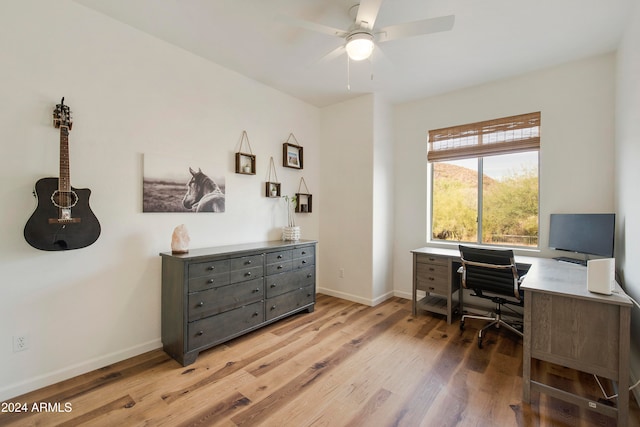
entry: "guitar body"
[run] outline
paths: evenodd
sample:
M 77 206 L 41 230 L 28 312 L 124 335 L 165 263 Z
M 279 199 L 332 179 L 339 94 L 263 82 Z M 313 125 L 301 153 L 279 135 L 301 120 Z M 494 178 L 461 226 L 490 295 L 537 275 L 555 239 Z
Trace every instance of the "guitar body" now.
M 59 178 L 42 178 L 36 182 L 34 194 L 38 202 L 36 209 L 27 222 L 24 229 L 24 236 L 27 242 L 33 247 L 41 250 L 52 251 L 79 249 L 93 244 L 98 238 L 101 232 L 101 227 L 97 218 L 92 211 L 89 205 L 90 189 L 70 189 L 77 194 L 77 202 L 72 209 L 73 220 L 60 220 L 60 209 L 55 206 L 51 199 L 52 195 L 59 189 Z

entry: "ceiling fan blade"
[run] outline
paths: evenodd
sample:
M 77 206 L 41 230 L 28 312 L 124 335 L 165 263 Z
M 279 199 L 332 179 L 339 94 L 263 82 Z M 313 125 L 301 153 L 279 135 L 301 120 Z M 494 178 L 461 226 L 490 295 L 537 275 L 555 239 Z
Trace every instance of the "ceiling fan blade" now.
M 341 45 L 331 51 L 318 60 L 318 63 L 324 63 L 329 62 L 340 56 L 344 53 L 346 52 L 344 45 Z
M 356 23 L 360 25 L 361 27 L 369 30 L 373 29 L 381 4 L 383 0 L 361 0 L 359 5 L 357 14 L 356 19 Z
M 276 20 L 283 22 L 308 30 L 325 34 L 344 38 L 348 34 L 346 31 L 335 28 L 321 24 L 296 18 L 286 15 L 278 15 Z
M 401 24 L 388 26 L 380 29 L 376 34 L 379 42 L 383 42 L 405 38 L 421 35 L 452 30 L 455 20 L 455 15 L 444 16 Z

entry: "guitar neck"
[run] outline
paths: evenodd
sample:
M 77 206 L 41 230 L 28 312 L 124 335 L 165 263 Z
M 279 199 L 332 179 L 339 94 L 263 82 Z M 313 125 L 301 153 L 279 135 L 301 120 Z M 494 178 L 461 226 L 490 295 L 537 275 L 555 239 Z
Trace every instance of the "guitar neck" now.
M 70 174 L 69 143 L 69 129 L 65 126 L 60 126 L 60 156 L 59 191 L 62 192 L 71 192 L 70 178 Z

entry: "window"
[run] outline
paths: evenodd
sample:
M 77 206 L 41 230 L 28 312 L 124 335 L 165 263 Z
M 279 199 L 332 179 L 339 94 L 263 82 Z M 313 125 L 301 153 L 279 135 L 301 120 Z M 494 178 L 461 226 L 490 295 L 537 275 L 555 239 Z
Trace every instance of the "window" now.
M 540 136 L 540 112 L 447 128 L 429 131 L 429 145 L 428 160 L 431 165 L 431 239 L 511 246 L 538 247 L 539 190 L 538 171 Z

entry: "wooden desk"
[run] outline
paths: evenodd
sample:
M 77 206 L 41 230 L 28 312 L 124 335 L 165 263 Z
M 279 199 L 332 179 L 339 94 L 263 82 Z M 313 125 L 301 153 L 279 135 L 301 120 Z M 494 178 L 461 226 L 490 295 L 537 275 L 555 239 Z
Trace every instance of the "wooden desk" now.
M 628 425 L 630 328 L 631 301 L 617 284 L 615 294 L 608 296 L 588 292 L 586 282 L 588 268 L 541 258 L 537 263 L 533 264 L 521 286 L 524 291 L 524 297 L 523 402 L 530 403 L 531 391 L 538 391 L 611 417 L 617 418 L 619 427 Z M 542 360 L 614 380 L 618 385 L 619 395 L 616 407 L 611 407 L 553 387 L 531 379 L 531 359 Z
M 451 325 L 454 309 L 453 293 L 458 292 L 458 311 L 462 311 L 463 292 L 459 280 L 456 280 L 458 275 L 455 271 L 457 268 L 454 263 L 459 260 L 459 252 L 451 250 L 430 248 L 422 248 L 411 251 L 413 255 L 413 271 L 412 312 L 415 317 L 418 309 L 446 315 L 447 323 Z M 417 295 L 418 290 L 426 292 L 426 296 L 418 302 Z
M 592 293 L 587 290 L 587 271 L 586 267 L 543 258 L 516 256 L 516 263 L 531 265 L 521 287 L 524 291 L 523 387 L 523 402 L 530 403 L 531 391 L 538 391 L 618 419 L 618 426 L 626 426 L 628 422 L 629 386 L 630 320 L 632 302 L 617 284 L 615 294 L 609 296 Z M 538 359 L 614 380 L 618 383 L 619 395 L 616 407 L 608 406 L 547 385 L 531 379 L 531 359 Z M 416 297 L 417 290 L 425 290 L 425 277 L 419 274 L 419 258 L 434 257 L 447 260 L 450 272 L 448 278 L 452 283 L 455 279 L 451 271 L 452 263 L 459 261 L 459 254 L 457 250 L 426 247 L 413 250 L 413 312 L 420 304 Z M 419 308 L 446 314 L 448 322 L 451 322 L 451 296 L 456 290 L 455 285 L 450 286 L 446 306 L 440 310 L 423 306 Z

